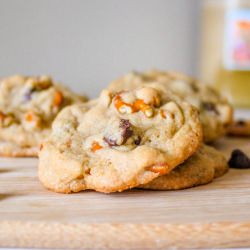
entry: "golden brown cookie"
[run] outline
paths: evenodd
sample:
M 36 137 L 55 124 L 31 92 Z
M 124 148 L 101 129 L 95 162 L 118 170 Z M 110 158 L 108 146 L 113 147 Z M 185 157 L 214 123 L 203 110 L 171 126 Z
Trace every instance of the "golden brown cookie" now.
M 196 153 L 183 163 L 170 172 L 169 174 L 161 176 L 155 179 L 151 182 L 145 185 L 139 186 L 139 188 L 157 190 L 176 190 L 188 188 L 209 183 L 215 178 L 219 177 L 225 174 L 228 170 L 228 165 L 226 160 L 222 153 L 213 148 L 209 146 L 203 145 Z
M 99 99 L 90 103 L 74 105 L 66 108 L 58 115 L 53 124 L 51 135 L 42 145 L 39 155 L 39 178 L 45 187 L 54 191 L 63 193 L 78 192 L 82 190 L 89 189 L 107 193 L 126 190 L 151 181 L 157 177 L 169 172 L 195 152 L 201 143 L 202 137 L 202 130 L 197 109 L 185 102 L 159 85 L 156 84 L 124 92 L 116 93 L 104 90 Z
M 132 89 L 144 84 L 151 84 L 156 82 L 162 84 L 167 89 L 172 91 L 186 101 L 198 108 L 200 112 L 200 116 L 204 132 L 204 138 L 205 142 L 212 142 L 226 133 L 227 128 L 232 122 L 232 117 L 233 111 L 231 105 L 215 90 L 211 87 L 192 78 L 183 74 L 174 72 L 165 72 L 156 70 L 152 70 L 147 72 L 134 72 L 126 75 L 112 82 L 108 87 L 110 90 L 119 92 L 119 91 Z
M 58 113 L 65 107 L 72 104 L 81 102 L 86 100 L 86 98 L 77 95 L 61 85 L 55 84 L 51 78 L 47 76 L 33 77 L 17 76 L 2 79 L 0 83 L 0 155 L 3 156 L 13 157 L 32 156 L 37 156 L 39 146 L 42 140 L 47 137 L 51 130 L 51 124 Z

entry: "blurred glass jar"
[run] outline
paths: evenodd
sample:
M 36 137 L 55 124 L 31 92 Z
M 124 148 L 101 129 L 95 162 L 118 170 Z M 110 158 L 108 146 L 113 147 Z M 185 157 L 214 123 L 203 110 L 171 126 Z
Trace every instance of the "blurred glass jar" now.
M 201 78 L 207 82 L 212 83 L 232 102 L 234 106 L 241 107 L 250 107 L 250 0 L 204 0 L 202 8 L 202 34 L 201 57 Z

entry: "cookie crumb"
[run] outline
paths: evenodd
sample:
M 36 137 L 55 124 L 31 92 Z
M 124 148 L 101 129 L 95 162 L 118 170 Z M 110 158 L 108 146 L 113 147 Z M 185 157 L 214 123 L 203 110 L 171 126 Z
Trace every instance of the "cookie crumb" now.
M 245 153 L 238 149 L 233 150 L 233 151 L 229 160 L 228 163 L 231 168 L 243 169 L 247 169 L 250 168 L 250 160 L 248 156 Z

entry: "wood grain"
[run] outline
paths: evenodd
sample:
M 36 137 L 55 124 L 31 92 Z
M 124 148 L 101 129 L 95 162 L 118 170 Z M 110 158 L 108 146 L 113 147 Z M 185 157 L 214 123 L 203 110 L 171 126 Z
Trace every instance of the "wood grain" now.
M 10 247 L 65 248 L 106 249 L 164 249 L 168 247 L 185 248 L 240 247 L 250 247 L 250 170 L 239 170 L 231 169 L 228 174 L 207 185 L 180 191 L 150 191 L 134 190 L 112 194 L 102 194 L 90 191 L 67 195 L 54 193 L 44 189 L 37 179 L 36 174 L 37 159 L 9 159 L 1 158 L 0 163 L 0 247 Z M 218 142 L 215 146 L 223 151 L 228 156 L 232 149 L 241 148 L 246 152 L 250 153 L 250 139 L 226 138 Z

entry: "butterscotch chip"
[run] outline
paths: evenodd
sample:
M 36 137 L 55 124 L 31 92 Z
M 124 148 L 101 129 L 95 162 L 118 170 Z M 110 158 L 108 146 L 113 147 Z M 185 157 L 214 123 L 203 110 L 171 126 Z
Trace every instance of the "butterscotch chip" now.
M 232 123 L 232 118 L 233 110 L 230 104 L 215 90 L 209 86 L 183 74 L 172 72 L 166 72 L 155 70 L 145 72 L 134 72 L 126 75 L 112 82 L 108 87 L 111 91 L 117 91 L 115 92 L 130 90 L 142 86 L 152 87 L 156 84 L 161 85 L 161 88 L 170 90 L 186 101 L 195 106 L 200 112 L 200 117 L 204 132 L 204 138 L 205 142 L 211 142 L 224 135 L 227 131 L 228 126 Z M 162 111 L 162 116 L 166 116 L 165 115 Z
M 45 187 L 54 191 L 63 193 L 78 192 L 82 190 L 89 189 L 107 193 L 121 191 L 147 183 L 160 176 L 169 172 L 195 152 L 201 143 L 202 137 L 202 130 L 197 109 L 166 90 L 155 86 L 150 88 L 146 87 L 120 93 L 104 90 L 97 100 L 83 104 L 78 104 L 65 108 L 54 121 L 51 135 L 43 143 L 43 148 L 39 153 L 39 178 Z M 153 113 L 150 117 L 145 114 L 145 105 L 149 108 L 153 109 Z M 165 118 L 161 116 L 161 110 L 172 115 Z M 131 108 L 128 113 L 126 109 L 121 112 L 123 106 Z M 69 139 L 71 142 L 70 147 L 66 144 Z
M 13 157 L 28 156 L 37 156 L 41 142 L 47 137 L 51 130 L 52 123 L 57 114 L 66 106 L 84 101 L 86 97 L 81 97 L 75 94 L 66 88 L 53 82 L 51 78 L 47 76 L 33 77 L 17 76 L 9 77 L 1 80 L 0 85 L 0 155 Z

